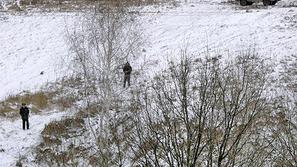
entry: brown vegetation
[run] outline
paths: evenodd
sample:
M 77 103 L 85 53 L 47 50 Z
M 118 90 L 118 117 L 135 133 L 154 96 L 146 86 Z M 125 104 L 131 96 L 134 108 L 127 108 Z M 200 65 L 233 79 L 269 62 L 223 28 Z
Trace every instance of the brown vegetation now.
M 22 103 L 27 103 L 25 104 L 30 105 L 31 112 L 33 112 L 35 113 L 45 109 L 48 108 L 51 103 L 51 99 L 53 98 L 54 94 L 54 92 L 44 92 L 40 91 L 42 92 L 29 93 L 31 92 L 26 92 L 20 93 L 22 94 L 8 96 L 7 98 L 0 102 L 0 115 L 5 116 L 11 115 L 12 117 L 18 115 L 19 109 Z

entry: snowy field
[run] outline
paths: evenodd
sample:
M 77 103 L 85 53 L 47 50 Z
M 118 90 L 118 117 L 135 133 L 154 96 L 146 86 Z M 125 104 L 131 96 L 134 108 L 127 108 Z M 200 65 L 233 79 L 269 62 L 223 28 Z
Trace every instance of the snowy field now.
M 145 50 L 144 54 L 145 60 L 152 60 L 156 62 L 154 69 L 158 70 L 166 64 L 167 59 L 170 59 L 178 54 L 179 50 L 187 48 L 189 52 L 193 53 L 197 55 L 206 52 L 207 49 L 213 53 L 232 56 L 237 54 L 243 50 L 254 49 L 261 55 L 271 57 L 275 62 L 279 62 L 285 55 L 297 54 L 297 49 L 296 45 L 297 39 L 297 9 L 293 7 L 281 7 L 281 5 L 265 7 L 260 5 L 256 7 L 244 8 L 234 4 L 220 3 L 220 0 L 212 1 L 207 1 L 193 0 L 188 3 L 177 4 L 176 7 L 168 7 L 164 6 L 159 8 L 151 7 L 144 8 L 140 12 L 148 46 L 144 46 Z M 71 28 L 76 16 L 74 13 L 45 13 L 23 14 L 9 14 L 4 12 L 0 12 L 0 79 L 0 99 L 2 99 L 10 94 L 15 94 L 27 90 L 36 90 L 46 83 L 54 81 L 63 76 L 67 75 L 67 64 L 63 61 L 69 53 L 66 41 L 66 29 Z M 131 62 L 135 68 L 141 62 Z M 44 75 L 40 75 L 40 71 L 44 71 Z
M 69 53 L 67 44 L 66 44 L 65 39 L 66 25 L 72 25 L 68 23 L 73 18 L 71 14 L 55 13 L 57 14 L 43 14 L 39 13 L 33 14 L 25 14 L 15 15 L 3 13 L 0 13 L 0 72 L 0 88 L 1 86 L 0 95 L 0 100 L 11 94 L 16 94 L 25 90 L 37 90 L 42 85 L 48 82 L 53 82 L 58 78 L 66 74 L 67 68 L 63 61 Z M 44 70 L 44 76 L 39 74 Z
M 12 15 L 13 14 L 0 13 L 0 79 L 0 101 L 12 94 L 16 94 L 26 90 L 35 91 L 48 82 L 52 82 L 61 77 L 67 75 L 67 65 L 64 64 L 64 59 L 68 54 L 68 47 L 65 42 L 65 33 L 66 25 L 72 25 L 68 21 L 72 20 L 72 15 L 60 13 L 52 14 Z M 40 141 L 40 134 L 46 124 L 54 120 L 60 119 L 67 113 L 58 111 L 53 111 L 38 115 L 32 115 L 30 118 L 30 130 L 22 131 L 22 122 L 20 118 L 14 121 L 5 119 L 0 117 L 0 167 L 4 167 L 15 166 L 16 161 L 23 155 L 32 150 Z M 45 71 L 43 75 L 39 75 L 41 71 Z
M 22 130 L 22 119 L 17 119 L 13 121 L 9 120 L 5 120 L 4 118 L 0 118 L 1 123 L 0 128 L 0 149 L 4 149 L 0 153 L 0 166 L 3 167 L 15 166 L 17 161 L 20 158 L 29 151 L 31 151 L 35 146 L 39 144 L 40 140 L 40 133 L 44 128 L 44 126 L 52 121 L 59 119 L 66 115 L 66 112 L 51 112 L 46 114 L 38 115 L 33 115 L 29 118 L 30 130 Z
M 244 50 L 255 49 L 260 55 L 270 57 L 277 63 L 285 56 L 297 53 L 297 45 L 296 47 L 297 38 L 297 8 L 283 8 L 278 5 L 266 7 L 260 5 L 245 8 L 238 5 L 214 2 L 203 2 L 195 2 L 184 4 L 177 8 L 167 9 L 163 10 L 156 14 L 151 14 L 157 18 L 151 20 L 146 29 L 150 35 L 150 41 L 152 41 L 147 53 L 147 57 L 153 58 L 157 62 L 166 62 L 167 59 L 171 59 L 172 55 L 177 55 L 180 49 L 186 49 L 190 52 L 198 56 L 208 51 L 213 54 L 217 54 L 233 56 L 238 54 Z
M 146 7 L 140 11 L 140 15 L 148 42 L 148 46 L 139 49 L 145 49 L 143 60 L 150 60 L 154 62 L 152 72 L 157 71 L 166 66 L 166 61 L 177 56 L 180 49 L 186 49 L 199 57 L 208 50 L 212 53 L 218 53 L 227 56 L 234 56 L 244 50 L 255 49 L 260 55 L 270 57 L 276 64 L 286 56 L 297 54 L 297 7 L 286 7 L 282 4 L 271 7 L 255 6 L 244 8 L 234 4 L 222 3 L 218 1 L 206 0 L 202 1 L 194 0 L 187 3 L 178 4 L 174 7 Z M 37 90 L 48 82 L 52 82 L 67 75 L 67 65 L 64 61 L 69 52 L 65 37 L 67 28 L 71 27 L 76 17 L 75 13 L 49 13 L 15 14 L 0 12 L 0 100 L 12 94 L 16 94 L 25 90 Z M 11 121 L 0 118 L 0 149 L 4 148 L 5 152 L 0 152 L 0 166 L 14 166 L 15 161 L 40 141 L 40 133 L 45 125 L 54 119 L 59 118 L 65 114 L 52 112 L 44 115 L 34 115 L 30 118 L 32 127 L 29 131 L 22 131 L 20 120 Z M 130 62 L 135 69 L 143 62 Z M 40 71 L 44 71 L 44 75 L 40 75 Z

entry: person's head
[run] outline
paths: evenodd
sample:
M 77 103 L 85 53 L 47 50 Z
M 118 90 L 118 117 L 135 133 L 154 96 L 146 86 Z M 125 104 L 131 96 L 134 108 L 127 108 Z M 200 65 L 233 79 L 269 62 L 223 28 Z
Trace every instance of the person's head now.
M 26 106 L 26 103 L 22 103 L 22 106 Z
M 129 65 L 129 62 L 127 60 L 126 65 Z

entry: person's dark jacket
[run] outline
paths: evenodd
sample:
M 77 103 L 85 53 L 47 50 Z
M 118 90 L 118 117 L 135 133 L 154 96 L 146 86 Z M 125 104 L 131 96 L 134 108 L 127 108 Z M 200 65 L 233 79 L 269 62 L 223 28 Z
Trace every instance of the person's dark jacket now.
M 130 75 L 132 70 L 132 68 L 128 62 L 127 64 L 125 64 L 124 68 L 123 66 L 123 71 L 125 74 L 126 75 Z
M 29 111 L 28 107 L 24 106 L 26 107 L 21 107 L 20 110 L 20 114 L 23 120 L 27 120 L 29 116 Z

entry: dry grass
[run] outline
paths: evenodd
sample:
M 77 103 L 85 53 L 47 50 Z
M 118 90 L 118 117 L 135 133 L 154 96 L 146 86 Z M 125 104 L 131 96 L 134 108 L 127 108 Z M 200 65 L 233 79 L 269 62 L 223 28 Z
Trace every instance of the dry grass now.
M 74 79 L 63 80 L 61 83 L 56 83 L 47 85 L 43 90 L 48 90 L 46 91 L 40 91 L 32 93 L 33 92 L 25 91 L 16 95 L 11 95 L 6 98 L 2 101 L 0 101 L 0 116 L 12 117 L 19 116 L 19 109 L 22 103 L 26 103 L 28 105 L 31 112 L 36 113 L 46 110 L 49 110 L 55 108 L 61 111 L 64 111 L 72 106 L 75 102 L 79 100 L 79 97 L 75 96 L 71 92 L 76 90 L 82 84 L 80 80 Z
M 7 98 L 0 102 L 0 116 L 9 116 L 13 117 L 17 115 L 18 115 L 19 109 L 21 105 L 21 103 L 25 103 L 28 105 L 29 105 L 31 112 L 35 113 L 40 112 L 45 109 L 48 108 L 51 103 L 51 99 L 53 98 L 54 94 L 54 92 L 51 93 L 47 92 L 37 92 L 35 93 L 25 92 L 21 94 L 8 96 Z
M 61 97 L 57 98 L 52 101 L 58 108 L 59 106 L 59 110 L 65 111 L 64 110 L 71 107 L 77 100 L 75 97 L 67 96 L 69 97 Z
M 72 11 L 86 9 L 91 8 L 95 5 L 100 4 L 100 6 L 110 6 L 108 7 L 117 6 L 121 6 L 125 7 L 134 6 L 144 6 L 153 4 L 168 3 L 175 2 L 175 0 L 71 0 L 73 1 L 65 0 L 21 0 L 20 3 L 21 4 L 21 8 L 25 10 L 27 9 L 29 10 L 33 8 L 42 10 L 43 11 Z
M 67 164 L 72 158 L 73 160 L 73 156 L 82 156 L 85 152 L 87 149 L 83 147 L 75 147 L 71 144 L 66 150 L 61 152 L 57 152 L 57 149 L 63 147 L 63 141 L 70 139 L 75 137 L 79 130 L 83 129 L 84 124 L 84 120 L 78 117 L 74 118 L 67 118 L 63 120 L 51 122 L 50 124 L 46 125 L 44 129 L 41 134 L 42 134 L 42 139 L 43 139 L 42 143 L 37 146 L 36 151 L 36 161 L 37 163 L 46 164 L 50 166 L 57 166 L 57 164 L 59 164 L 63 166 Z M 72 130 L 75 129 L 75 131 Z
M 54 92 L 51 93 L 47 92 L 38 92 L 34 93 L 26 92 L 24 94 L 20 94 L 12 96 L 7 97 L 4 101 L 3 103 L 18 104 L 24 103 L 29 104 L 31 104 L 37 107 L 38 108 L 43 109 L 47 107 L 50 101 L 49 100 L 54 96 Z
M 154 4 L 162 2 L 171 2 L 174 0 L 75 0 L 71 1 L 65 0 L 21 0 L 21 5 L 32 5 L 41 4 L 45 4 L 49 5 L 49 4 L 53 5 L 72 4 L 87 4 L 102 3 L 111 5 L 115 5 L 115 6 L 120 4 L 131 5 L 137 5 L 150 4 Z
M 76 129 L 77 128 L 82 128 L 84 123 L 83 119 L 77 117 L 75 118 L 68 118 L 61 121 L 56 121 L 49 123 L 51 124 L 46 125 L 43 131 L 42 132 L 42 136 L 45 137 L 49 136 L 64 137 L 68 137 L 69 133 L 67 130 L 67 129 L 72 128 Z

